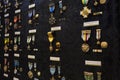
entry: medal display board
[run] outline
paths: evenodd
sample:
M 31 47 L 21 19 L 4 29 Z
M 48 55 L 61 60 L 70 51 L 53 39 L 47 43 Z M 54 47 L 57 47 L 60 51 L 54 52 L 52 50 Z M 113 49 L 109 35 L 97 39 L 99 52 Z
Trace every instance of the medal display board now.
M 120 72 L 119 65 L 119 41 L 120 35 L 119 37 L 118 24 L 118 2 L 114 0 L 56 0 L 0 0 L 0 80 L 118 80 L 119 78 L 118 72 Z

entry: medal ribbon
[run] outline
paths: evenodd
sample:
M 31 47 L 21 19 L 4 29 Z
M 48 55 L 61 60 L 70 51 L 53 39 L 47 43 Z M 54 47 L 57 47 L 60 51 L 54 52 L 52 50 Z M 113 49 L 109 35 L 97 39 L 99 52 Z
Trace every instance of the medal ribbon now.
M 54 75 L 55 71 L 55 67 L 53 65 L 52 67 L 51 65 L 50 70 L 51 75 Z
M 32 63 L 28 63 L 29 70 L 31 70 L 33 66 L 33 64 Z
M 53 3 L 49 4 L 49 9 L 50 13 L 53 13 L 55 9 L 55 5 L 56 4 Z
M 31 9 L 28 13 L 28 17 L 31 18 L 33 14 L 33 11 Z
M 82 4 L 87 5 L 88 4 L 88 0 L 82 0 Z
M 62 4 L 62 0 L 60 0 L 59 3 L 59 8 L 62 9 L 63 5 Z
M 101 29 L 97 29 L 96 32 L 96 39 L 100 39 L 101 37 L 100 33 L 101 35 Z

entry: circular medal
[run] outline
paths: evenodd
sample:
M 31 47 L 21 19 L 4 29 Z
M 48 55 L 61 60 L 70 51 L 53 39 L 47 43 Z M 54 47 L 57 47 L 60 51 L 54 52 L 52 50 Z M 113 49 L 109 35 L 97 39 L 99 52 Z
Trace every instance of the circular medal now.
M 106 2 L 106 0 L 100 0 L 100 4 L 105 4 Z
M 90 48 L 88 44 L 84 43 L 84 45 L 83 43 L 81 48 L 83 52 L 88 52 Z
M 85 6 L 81 12 L 80 10 L 80 15 L 84 16 L 83 17 L 83 18 L 87 18 L 90 13 L 91 13 L 91 9 L 90 9 L 86 7 Z
M 33 77 L 33 72 L 31 71 L 28 72 L 28 76 L 31 80 Z
M 108 47 L 108 43 L 106 41 L 102 41 L 104 42 L 101 42 L 101 47 L 103 48 L 107 48 Z
M 4 72 L 8 72 L 7 71 L 8 68 L 6 64 L 4 67 Z

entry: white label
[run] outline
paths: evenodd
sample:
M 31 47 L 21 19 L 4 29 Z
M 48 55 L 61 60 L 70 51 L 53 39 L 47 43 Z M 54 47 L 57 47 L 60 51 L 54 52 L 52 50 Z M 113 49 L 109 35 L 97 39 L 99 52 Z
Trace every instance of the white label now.
M 4 73 L 4 76 L 7 77 L 9 77 L 7 76 L 9 75 Z
M 35 6 L 35 4 L 31 4 L 30 6 L 29 4 L 29 9 L 32 8 L 36 7 Z
M 61 26 L 57 26 L 55 27 L 51 27 L 51 31 L 57 31 L 61 30 Z
M 5 37 L 8 37 L 9 35 L 10 34 L 5 34 Z
M 98 26 L 99 25 L 99 21 L 90 21 L 88 22 L 84 22 L 83 25 L 85 27 Z
M 19 80 L 19 78 L 14 77 L 13 80 Z
M 34 30 L 29 30 L 29 33 L 36 33 L 36 29 L 32 29 Z
M 92 61 L 86 60 L 85 63 L 85 65 L 94 66 L 101 66 L 101 64 L 102 66 L 101 61 Z
M 20 35 L 20 32 L 15 32 L 15 35 Z
M 18 53 L 14 54 L 15 57 L 20 57 L 20 54 L 16 54 Z
M 35 56 L 33 55 L 28 55 L 28 58 L 31 59 L 35 59 Z
M 10 55 L 6 53 L 3 55 L 7 57 Z
M 4 15 L 4 17 L 8 17 L 9 15 L 9 13 L 8 13 Z
M 50 60 L 53 61 L 60 61 L 60 57 L 50 57 Z
M 15 10 L 15 12 L 16 14 L 21 12 L 21 10 L 19 9 L 17 10 Z

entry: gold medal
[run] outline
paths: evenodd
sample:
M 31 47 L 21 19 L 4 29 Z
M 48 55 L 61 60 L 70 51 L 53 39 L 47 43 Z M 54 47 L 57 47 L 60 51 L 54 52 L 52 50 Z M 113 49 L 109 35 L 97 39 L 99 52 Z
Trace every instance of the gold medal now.
M 28 76 L 31 80 L 33 77 L 33 72 L 31 71 L 28 72 Z
M 100 4 L 105 4 L 106 2 L 106 0 L 100 0 Z
M 54 38 L 52 34 L 52 32 L 48 32 L 48 38 L 49 42 L 52 42 Z
M 53 49 L 52 43 L 54 39 L 54 38 L 52 34 L 52 32 L 48 32 L 47 35 L 48 35 L 48 39 L 50 43 L 49 49 L 52 53 Z
M 84 45 L 83 43 L 81 48 L 83 52 L 88 52 L 90 48 L 88 44 L 84 43 Z
M 107 48 L 108 47 L 108 43 L 106 41 L 102 41 L 104 42 L 101 42 L 101 48 Z
M 84 16 L 82 17 L 84 18 L 88 18 L 88 16 L 91 12 L 91 8 L 90 10 L 89 8 L 85 6 L 85 8 L 84 6 L 82 11 L 80 11 L 80 15 Z

